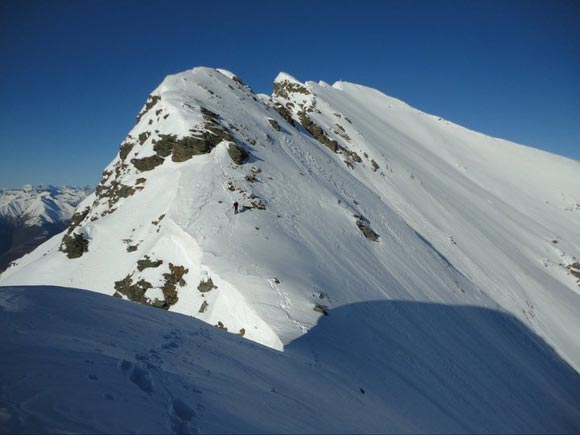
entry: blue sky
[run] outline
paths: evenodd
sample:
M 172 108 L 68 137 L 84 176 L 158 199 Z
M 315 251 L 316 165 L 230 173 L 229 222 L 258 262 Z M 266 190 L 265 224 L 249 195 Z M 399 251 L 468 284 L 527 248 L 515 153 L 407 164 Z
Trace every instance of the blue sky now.
M 2 0 L 0 10 L 0 187 L 15 187 L 24 184 L 96 184 L 104 167 L 112 160 L 150 91 L 167 75 L 200 65 L 223 67 L 233 71 L 257 91 L 271 93 L 272 81 L 279 71 L 286 71 L 299 79 L 332 82 L 341 79 L 374 87 L 422 110 L 482 132 L 580 160 L 580 1 L 477 1 L 473 0 L 451 1 L 232 1 L 48 1 Z

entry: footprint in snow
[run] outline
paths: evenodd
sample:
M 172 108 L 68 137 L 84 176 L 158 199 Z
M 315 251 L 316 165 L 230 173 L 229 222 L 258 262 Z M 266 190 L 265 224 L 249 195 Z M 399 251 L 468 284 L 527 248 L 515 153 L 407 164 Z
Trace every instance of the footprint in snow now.
M 119 367 L 124 374 L 138 387 L 147 394 L 151 394 L 155 391 L 154 387 L 153 380 L 148 370 L 142 367 L 136 365 L 126 360 L 122 360 Z
M 197 413 L 193 409 L 180 399 L 173 399 L 170 404 L 169 409 L 170 424 L 175 433 L 195 433 L 199 430 L 191 426 L 191 422 Z

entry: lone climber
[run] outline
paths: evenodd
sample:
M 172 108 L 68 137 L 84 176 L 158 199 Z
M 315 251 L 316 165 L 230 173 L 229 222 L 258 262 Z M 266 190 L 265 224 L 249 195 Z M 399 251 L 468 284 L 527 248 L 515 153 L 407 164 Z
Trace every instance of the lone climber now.
M 233 204 L 234 212 L 236 214 L 238 214 L 238 207 L 239 205 L 237 201 L 236 200 Z

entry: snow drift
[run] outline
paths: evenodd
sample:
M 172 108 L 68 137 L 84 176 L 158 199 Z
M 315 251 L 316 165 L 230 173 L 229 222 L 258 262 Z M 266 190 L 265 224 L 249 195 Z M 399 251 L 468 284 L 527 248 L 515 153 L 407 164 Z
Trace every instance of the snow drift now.
M 329 312 L 310 332 L 288 345 L 284 352 L 275 351 L 188 317 L 86 291 L 54 287 L 0 287 L 0 353 L 0 433 L 50 433 L 61 432 L 106 433 L 454 433 L 476 432 L 501 433 L 577 433 L 580 429 L 580 376 L 535 334 L 514 317 L 494 310 L 470 306 L 383 300 L 344 305 Z

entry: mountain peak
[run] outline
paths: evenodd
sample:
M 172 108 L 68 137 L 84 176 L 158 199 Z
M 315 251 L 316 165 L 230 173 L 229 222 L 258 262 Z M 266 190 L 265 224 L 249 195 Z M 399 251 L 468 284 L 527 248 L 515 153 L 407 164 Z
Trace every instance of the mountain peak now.
M 278 350 L 308 331 L 336 307 L 372 300 L 405 300 L 498 309 L 511 313 L 561 351 L 570 362 L 580 367 L 580 355 L 576 342 L 580 329 L 578 285 L 574 274 L 580 231 L 579 163 L 478 134 L 412 108 L 373 89 L 341 81 L 330 86 L 299 82 L 283 72 L 276 77 L 272 98 L 260 98 L 232 72 L 201 66 L 166 78 L 149 97 L 117 155 L 104 171 L 96 193 L 80 204 L 66 232 L 49 241 L 1 276 L 2 284 L 46 284 L 76 286 L 192 316 Z
M 284 82 L 285 81 L 293 83 L 302 84 L 301 82 L 291 75 L 285 72 L 281 72 L 274 78 L 274 83 Z

